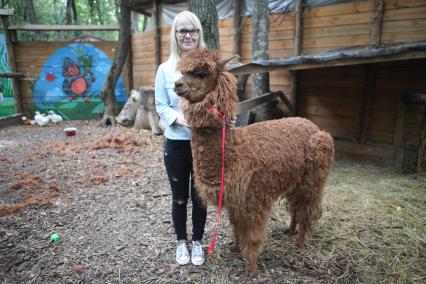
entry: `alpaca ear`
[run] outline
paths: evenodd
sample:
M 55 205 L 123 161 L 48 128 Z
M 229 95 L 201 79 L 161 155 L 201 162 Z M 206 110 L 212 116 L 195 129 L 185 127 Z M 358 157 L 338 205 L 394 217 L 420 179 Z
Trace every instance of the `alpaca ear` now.
M 230 56 L 229 56 L 219 60 L 219 62 L 217 64 L 216 68 L 218 72 L 222 72 L 223 71 L 226 64 L 230 61 L 237 58 L 240 58 L 240 56 L 235 54 Z

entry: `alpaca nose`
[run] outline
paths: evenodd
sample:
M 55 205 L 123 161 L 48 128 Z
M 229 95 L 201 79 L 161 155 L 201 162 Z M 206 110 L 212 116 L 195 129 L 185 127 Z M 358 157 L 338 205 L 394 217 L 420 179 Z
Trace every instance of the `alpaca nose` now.
M 181 88 L 183 85 L 183 83 L 179 80 L 175 82 L 175 89 Z

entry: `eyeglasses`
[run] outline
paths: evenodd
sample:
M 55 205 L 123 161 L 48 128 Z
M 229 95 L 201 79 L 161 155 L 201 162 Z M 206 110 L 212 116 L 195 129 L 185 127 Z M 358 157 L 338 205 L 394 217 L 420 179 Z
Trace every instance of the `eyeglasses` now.
M 200 31 L 199 29 L 179 29 L 181 30 L 176 30 L 176 35 L 181 38 L 185 37 L 187 33 L 188 35 L 188 32 L 191 37 L 193 37 L 198 36 Z

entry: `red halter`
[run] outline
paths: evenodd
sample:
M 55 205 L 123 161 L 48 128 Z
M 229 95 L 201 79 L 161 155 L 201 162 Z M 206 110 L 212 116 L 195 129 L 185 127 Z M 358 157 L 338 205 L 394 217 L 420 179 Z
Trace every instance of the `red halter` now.
M 215 242 L 217 237 L 218 226 L 220 221 L 221 215 L 221 211 L 222 203 L 224 188 L 225 166 L 225 145 L 226 123 L 226 119 L 225 114 L 219 111 L 216 107 L 211 105 L 212 104 L 208 104 L 207 103 L 206 108 L 214 113 L 221 119 L 222 125 L 222 147 L 221 145 L 222 153 L 222 162 L 221 177 L 220 192 L 218 206 L 218 210 L 215 227 L 215 231 L 214 232 L 213 237 L 208 248 L 208 254 L 211 254 L 213 251 L 215 246 Z

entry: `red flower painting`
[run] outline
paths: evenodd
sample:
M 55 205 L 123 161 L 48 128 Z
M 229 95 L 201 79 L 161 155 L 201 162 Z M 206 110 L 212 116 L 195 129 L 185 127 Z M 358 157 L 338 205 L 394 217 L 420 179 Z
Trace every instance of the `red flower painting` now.
M 63 91 L 67 94 L 69 101 L 75 100 L 79 97 L 83 98 L 84 102 L 90 102 L 90 99 L 87 95 L 91 85 L 95 80 L 95 75 L 91 71 L 91 59 L 86 56 L 81 56 L 81 60 L 78 62 L 76 62 L 70 58 L 64 58 L 63 71 L 64 80 L 63 85 Z
M 47 73 L 46 76 L 46 80 L 50 82 L 53 82 L 55 79 L 55 75 L 52 73 Z

